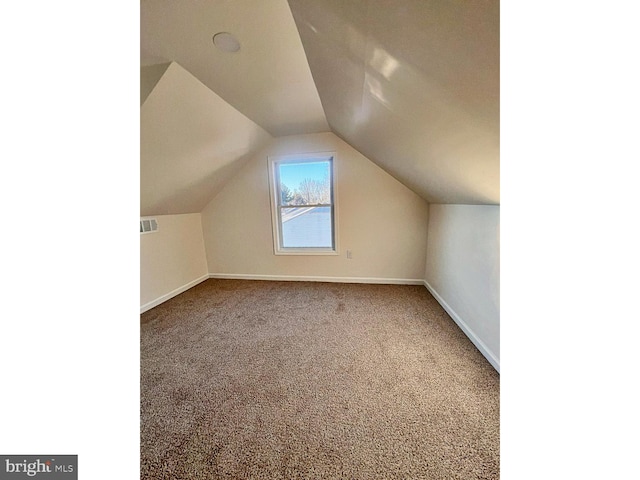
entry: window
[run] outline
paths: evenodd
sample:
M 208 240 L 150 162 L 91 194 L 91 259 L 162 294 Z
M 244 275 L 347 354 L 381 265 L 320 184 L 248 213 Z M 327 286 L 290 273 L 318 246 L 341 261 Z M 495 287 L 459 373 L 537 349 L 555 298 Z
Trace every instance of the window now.
M 269 158 L 269 169 L 271 189 L 273 231 L 274 235 L 274 250 L 276 254 L 318 255 L 327 254 L 337 254 L 336 237 L 336 196 L 334 184 L 334 153 L 321 153 Z

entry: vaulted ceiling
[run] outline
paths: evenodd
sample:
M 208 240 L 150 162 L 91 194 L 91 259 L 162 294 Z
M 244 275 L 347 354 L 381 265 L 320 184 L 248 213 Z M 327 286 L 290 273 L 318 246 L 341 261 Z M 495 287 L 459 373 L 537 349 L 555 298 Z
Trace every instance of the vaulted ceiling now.
M 162 62 L 175 61 L 242 113 L 274 136 L 319 132 L 325 132 L 329 129 L 296 26 L 286 0 L 209 0 L 205 1 L 141 0 L 141 63 L 145 65 Z M 240 40 L 242 50 L 231 54 L 215 49 L 211 38 L 218 32 L 230 32 Z
M 142 207 L 146 214 L 177 213 L 198 209 L 206 197 L 210 199 L 248 154 L 264 145 L 271 138 L 286 135 L 331 131 L 431 203 L 499 204 L 499 0 L 422 0 L 141 0 L 141 65 Z M 225 53 L 213 47 L 212 36 L 219 32 L 232 32 L 242 45 L 236 53 Z M 232 139 L 221 128 L 226 122 L 245 132 Z M 171 203 L 180 202 L 181 208 L 171 208 Z

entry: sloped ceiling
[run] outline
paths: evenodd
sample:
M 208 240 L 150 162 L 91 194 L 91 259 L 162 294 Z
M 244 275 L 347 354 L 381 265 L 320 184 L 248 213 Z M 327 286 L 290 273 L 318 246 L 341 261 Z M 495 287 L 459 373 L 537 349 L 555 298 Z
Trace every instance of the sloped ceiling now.
M 142 106 L 153 89 L 167 69 L 170 63 L 162 63 L 141 67 L 140 76 L 140 105 Z
M 355 148 L 430 202 L 445 203 L 499 203 L 499 0 L 466 1 L 462 0 L 289 0 L 316 85 L 331 129 Z
M 237 172 L 252 153 L 267 144 L 272 138 L 265 130 L 243 115 L 176 63 L 171 63 L 142 106 L 140 138 L 141 152 L 141 216 L 200 212 L 231 176 Z
M 499 0 L 225 0 L 207 1 L 141 0 L 141 81 L 148 81 L 153 89 L 145 101 L 141 84 L 141 133 L 143 137 L 141 183 L 143 214 L 198 212 L 250 153 L 258 150 L 267 137 L 332 131 L 426 200 L 433 203 L 499 204 Z M 212 36 L 219 31 L 232 32 L 241 42 L 240 52 L 222 53 L 212 45 Z M 240 133 L 222 132 L 224 123 L 237 124 Z M 173 62 L 153 88 L 154 76 L 168 63 Z
M 143 66 L 170 61 L 175 61 L 241 112 L 275 136 L 330 131 L 322 107 L 287 0 L 141 0 L 141 62 Z M 241 51 L 234 53 L 223 52 L 214 47 L 212 39 L 217 32 L 230 32 L 238 38 L 241 44 Z

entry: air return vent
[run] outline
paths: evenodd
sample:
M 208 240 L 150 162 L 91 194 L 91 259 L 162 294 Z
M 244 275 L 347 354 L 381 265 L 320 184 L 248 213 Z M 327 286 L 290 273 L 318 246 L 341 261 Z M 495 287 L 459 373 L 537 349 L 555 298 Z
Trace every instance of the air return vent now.
M 155 218 L 148 218 L 144 219 L 140 219 L 140 233 L 143 234 L 156 232 L 158 230 L 158 226 L 157 222 Z

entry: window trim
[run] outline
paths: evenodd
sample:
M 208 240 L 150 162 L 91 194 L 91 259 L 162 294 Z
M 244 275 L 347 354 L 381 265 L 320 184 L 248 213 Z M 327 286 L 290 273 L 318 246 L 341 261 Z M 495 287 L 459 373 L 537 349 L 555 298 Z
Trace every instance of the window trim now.
M 336 175 L 336 166 L 337 162 L 335 152 L 317 152 L 310 153 L 272 156 L 268 156 L 268 164 L 270 197 L 274 251 L 274 255 L 339 255 L 338 214 L 338 201 Z M 278 166 L 289 163 L 303 163 L 316 161 L 330 161 L 331 187 L 331 199 L 333 247 L 282 247 L 282 232 L 280 192 L 278 184 L 279 173 Z

